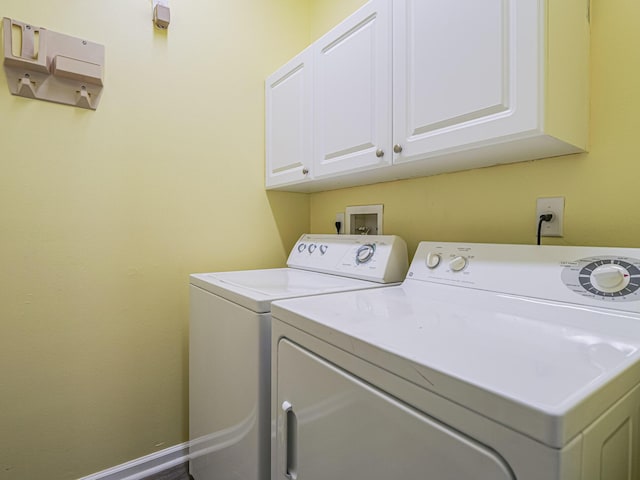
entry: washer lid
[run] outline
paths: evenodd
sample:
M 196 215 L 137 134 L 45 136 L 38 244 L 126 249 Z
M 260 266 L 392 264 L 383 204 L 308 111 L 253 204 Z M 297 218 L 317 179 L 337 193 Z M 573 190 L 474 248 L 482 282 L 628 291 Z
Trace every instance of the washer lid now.
M 339 276 L 289 268 L 236 271 L 214 273 L 192 274 L 190 278 L 190 283 L 258 313 L 270 312 L 271 302 L 275 300 L 295 297 L 379 287 L 384 285 L 378 283 Z
M 424 289 L 424 283 L 407 281 L 403 285 L 384 289 L 278 302 L 273 305 L 273 316 L 455 402 L 551 446 L 560 448 L 637 383 L 640 378 L 640 315 L 572 305 L 434 284 Z

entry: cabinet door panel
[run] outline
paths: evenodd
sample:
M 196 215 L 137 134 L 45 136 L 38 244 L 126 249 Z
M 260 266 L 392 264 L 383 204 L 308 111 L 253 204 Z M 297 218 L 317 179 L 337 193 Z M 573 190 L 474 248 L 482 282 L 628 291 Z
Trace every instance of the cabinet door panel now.
M 308 176 L 302 170 L 310 164 L 312 155 L 311 129 L 312 115 L 311 107 L 312 97 L 312 51 L 308 48 L 273 74 L 266 81 L 266 183 L 267 187 L 302 181 Z
M 403 152 L 395 158 L 396 163 L 467 148 L 502 137 L 529 132 L 538 128 L 537 108 L 539 95 L 538 65 L 539 35 L 537 29 L 539 12 L 537 0 L 487 0 L 480 2 L 476 0 L 400 0 L 394 4 L 394 142 L 403 146 Z
M 410 63 L 415 66 L 408 87 L 412 133 L 423 133 L 459 123 L 463 119 L 479 118 L 506 109 L 505 75 L 507 64 L 505 39 L 508 29 L 504 0 L 455 0 L 444 2 L 412 1 L 411 26 L 414 40 L 410 46 Z M 473 18 L 474 22 L 463 21 L 464 18 Z
M 378 149 L 385 150 L 390 143 L 391 135 L 391 93 L 390 2 L 374 1 L 366 5 L 314 44 L 315 76 L 315 161 L 314 176 L 319 177 L 391 162 L 391 155 L 376 156 Z

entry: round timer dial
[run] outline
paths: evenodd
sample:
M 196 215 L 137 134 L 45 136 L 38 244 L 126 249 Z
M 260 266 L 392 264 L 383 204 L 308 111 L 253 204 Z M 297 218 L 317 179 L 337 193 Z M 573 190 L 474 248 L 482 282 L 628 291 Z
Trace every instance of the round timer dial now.
M 620 265 L 614 264 L 609 264 L 607 265 L 601 265 L 594 268 L 589 275 L 591 284 L 599 290 L 605 292 L 621 292 L 630 283 L 630 275 L 628 269 Z M 582 277 L 586 279 L 586 274 Z
M 364 244 L 357 249 L 355 258 L 356 264 L 361 265 L 359 264 L 364 264 L 370 261 L 374 257 L 376 247 L 375 244 Z
M 614 259 L 603 259 L 591 262 L 584 266 L 579 273 L 579 281 L 585 290 L 600 296 L 620 297 L 636 292 L 640 287 L 640 269 L 631 263 L 622 260 Z
M 640 260 L 631 258 L 603 257 L 580 259 L 573 265 L 566 268 L 562 275 L 564 283 L 575 292 L 605 300 L 639 300 L 640 291 Z

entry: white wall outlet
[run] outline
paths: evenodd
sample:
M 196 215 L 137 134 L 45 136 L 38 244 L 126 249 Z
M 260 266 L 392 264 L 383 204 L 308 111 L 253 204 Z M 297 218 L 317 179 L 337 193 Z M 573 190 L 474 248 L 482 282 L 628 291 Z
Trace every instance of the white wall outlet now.
M 535 220 L 536 236 L 537 234 L 538 224 L 541 215 L 550 213 L 554 215 L 551 221 L 542 223 L 541 232 L 541 236 L 552 237 L 563 237 L 564 208 L 565 202 L 565 197 L 546 197 L 537 199 L 536 214 Z
M 340 212 L 341 213 L 336 213 L 335 220 L 336 224 L 334 226 L 336 230 L 335 230 L 337 234 L 344 234 L 345 230 L 345 218 L 344 213 Z M 340 226 L 338 230 L 337 225 L 339 222 Z

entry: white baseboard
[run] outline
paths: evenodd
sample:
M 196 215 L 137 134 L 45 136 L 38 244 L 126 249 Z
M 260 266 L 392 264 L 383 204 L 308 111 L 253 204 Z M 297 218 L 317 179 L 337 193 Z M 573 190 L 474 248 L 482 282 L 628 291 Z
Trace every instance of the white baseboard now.
M 189 460 L 189 443 L 186 442 L 154 453 L 90 475 L 78 480 L 140 480 L 173 467 L 180 464 L 185 463 Z

